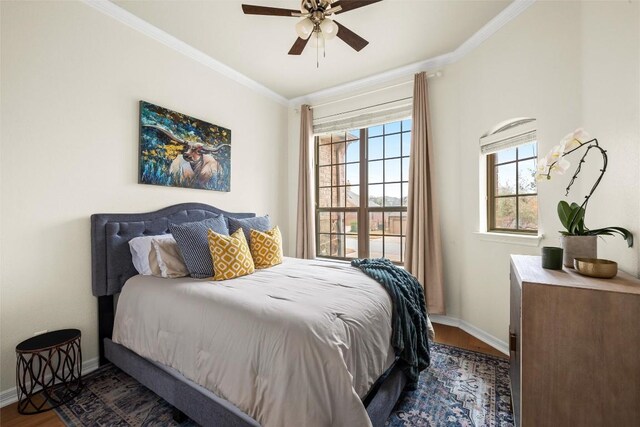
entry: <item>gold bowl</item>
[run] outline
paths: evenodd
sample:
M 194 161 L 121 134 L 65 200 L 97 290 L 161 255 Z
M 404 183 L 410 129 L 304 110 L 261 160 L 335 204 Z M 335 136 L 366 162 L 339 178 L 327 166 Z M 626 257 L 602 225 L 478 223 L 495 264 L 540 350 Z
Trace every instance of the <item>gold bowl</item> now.
M 590 258 L 574 258 L 574 267 L 577 272 L 583 275 L 592 277 L 609 279 L 615 277 L 617 274 L 618 267 L 616 262 L 604 259 Z

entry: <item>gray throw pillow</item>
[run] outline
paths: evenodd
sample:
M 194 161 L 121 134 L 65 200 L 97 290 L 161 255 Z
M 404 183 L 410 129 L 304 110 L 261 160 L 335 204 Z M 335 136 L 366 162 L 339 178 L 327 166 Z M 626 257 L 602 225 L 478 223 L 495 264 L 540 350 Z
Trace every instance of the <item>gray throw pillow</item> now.
M 230 235 L 223 215 L 214 217 L 200 221 L 178 224 L 170 224 L 169 229 L 177 243 L 191 277 L 198 278 L 207 278 L 214 276 L 213 263 L 208 244 L 208 229 L 212 229 L 214 232 L 225 235 Z
M 252 229 L 263 232 L 270 230 L 272 228 L 269 216 L 265 215 L 266 216 L 241 219 L 228 217 L 229 229 L 229 233 L 232 234 L 242 227 L 245 236 L 247 241 L 250 245 L 250 230 Z

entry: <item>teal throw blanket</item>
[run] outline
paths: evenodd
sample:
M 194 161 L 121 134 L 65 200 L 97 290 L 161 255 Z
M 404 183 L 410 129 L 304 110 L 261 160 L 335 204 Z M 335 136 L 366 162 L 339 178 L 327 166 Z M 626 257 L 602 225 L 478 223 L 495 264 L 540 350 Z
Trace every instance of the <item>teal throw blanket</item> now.
M 407 387 L 415 389 L 421 371 L 429 366 L 430 359 L 428 339 L 427 316 L 423 288 L 414 276 L 385 258 L 377 259 L 354 259 L 350 265 L 357 267 L 384 287 L 392 299 L 392 345 L 399 360 L 402 364 L 402 368 L 408 379 Z

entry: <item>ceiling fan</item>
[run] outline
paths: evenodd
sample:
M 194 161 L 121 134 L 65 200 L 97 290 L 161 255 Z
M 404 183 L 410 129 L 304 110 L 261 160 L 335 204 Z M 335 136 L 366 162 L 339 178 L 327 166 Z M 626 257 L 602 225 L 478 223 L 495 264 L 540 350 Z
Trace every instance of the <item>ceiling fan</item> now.
M 333 19 L 330 16 L 345 12 L 376 3 L 382 0 L 302 0 L 300 10 L 287 9 L 243 4 L 242 9 L 245 14 L 258 15 L 301 17 L 304 18 L 297 23 L 295 28 L 299 38 L 295 41 L 288 54 L 291 55 L 300 55 L 310 39 L 313 33 L 317 39 L 330 39 L 336 36 L 342 40 L 356 51 L 362 50 L 369 42 Z

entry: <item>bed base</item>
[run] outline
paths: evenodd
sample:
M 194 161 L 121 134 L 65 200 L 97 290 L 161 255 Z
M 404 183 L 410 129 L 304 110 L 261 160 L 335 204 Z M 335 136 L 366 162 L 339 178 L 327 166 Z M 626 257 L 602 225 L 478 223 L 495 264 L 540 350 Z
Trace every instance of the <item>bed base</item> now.
M 177 371 L 152 362 L 105 337 L 104 342 L 105 357 L 112 363 L 165 400 L 175 408 L 174 416 L 182 413 L 204 427 L 212 426 L 237 427 L 260 427 L 259 423 L 240 410 L 235 405 L 183 376 Z M 374 427 L 382 427 L 393 409 L 406 383 L 406 375 L 394 364 L 380 379 L 370 394 L 365 400 L 367 412 Z
M 107 338 L 104 342 L 105 354 L 106 358 L 119 368 L 161 397 L 175 408 L 183 413 L 202 426 L 259 427 L 258 423 L 231 403 L 192 381 L 186 378 L 176 371 L 151 362 L 128 349 Z

